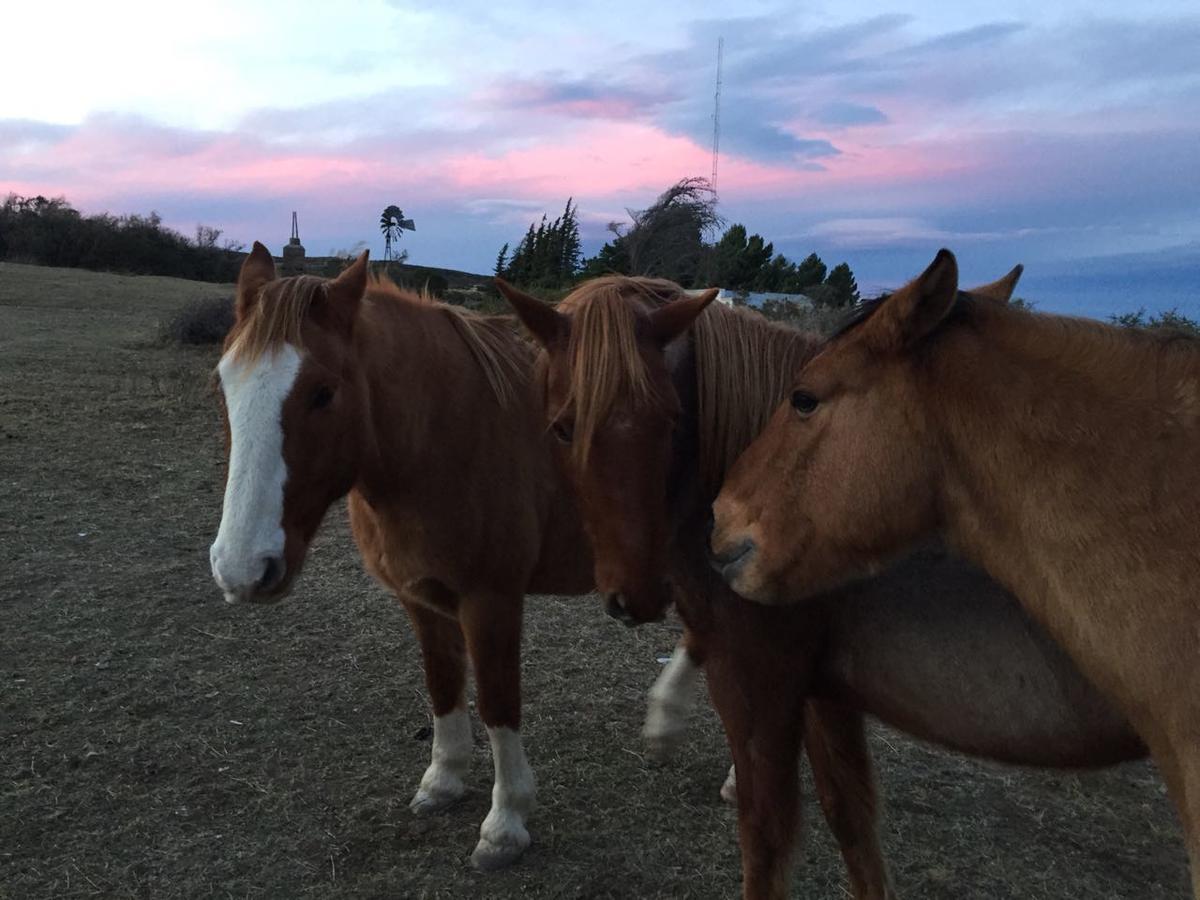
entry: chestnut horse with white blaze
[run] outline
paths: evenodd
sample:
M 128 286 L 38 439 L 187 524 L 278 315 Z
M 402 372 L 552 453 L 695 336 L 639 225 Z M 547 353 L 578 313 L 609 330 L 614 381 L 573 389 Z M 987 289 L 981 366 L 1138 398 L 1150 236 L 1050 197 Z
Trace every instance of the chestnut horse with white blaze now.
M 477 684 L 477 708 L 490 740 L 496 772 L 491 806 L 472 857 L 479 868 L 492 869 L 513 862 L 530 843 L 526 822 L 534 801 L 534 779 L 521 742 L 520 647 L 523 598 L 526 593 L 578 594 L 592 590 L 592 560 L 573 500 L 558 468 L 528 380 L 533 351 L 503 320 L 473 315 L 401 291 L 389 282 L 369 284 L 366 252 L 334 281 L 307 276 L 277 279 L 269 251 L 258 242 L 241 269 L 236 298 L 236 322 L 226 341 L 218 372 L 229 437 L 228 471 L 221 524 L 211 554 L 213 576 L 229 601 L 269 602 L 282 598 L 299 573 L 310 541 L 329 506 L 347 493 L 352 531 L 368 571 L 400 597 L 420 643 L 434 716 L 432 759 L 410 804 L 417 813 L 443 808 L 461 797 L 473 747 L 466 697 L 466 657 L 472 662 Z
M 716 292 L 688 298 L 671 282 L 613 277 L 585 283 L 555 309 L 501 282 L 502 291 L 544 348 L 538 367 L 545 410 L 577 491 L 596 560 L 597 578 L 627 618 L 659 619 L 671 598 L 659 575 L 669 571 L 692 651 L 708 670 L 709 693 L 725 727 L 735 762 L 745 897 L 786 897 L 799 804 L 798 756 L 803 744 L 812 765 L 819 802 L 846 862 L 852 894 L 858 900 L 881 900 L 894 896 L 879 844 L 874 779 L 864 731 L 865 712 L 941 746 L 1002 761 L 1064 767 L 1109 764 L 1142 756 L 1145 748 L 1130 728 L 1008 594 L 978 570 L 932 546 L 914 553 L 882 573 L 799 607 L 772 608 L 742 600 L 711 569 L 706 554 L 710 504 L 727 469 L 755 436 L 788 389 L 790 374 L 818 348 L 816 337 L 769 322 L 755 313 L 709 304 Z M 1008 300 L 1020 270 L 976 291 Z M 677 653 L 674 682 L 693 677 Z
M 930 534 L 941 534 L 1010 590 L 1135 729 L 1156 762 L 1181 818 L 1197 897 L 1200 891 L 1200 340 L 1188 336 L 1123 329 L 1083 319 L 1033 313 L 958 292 L 957 261 L 944 249 L 918 279 L 863 312 L 801 368 L 766 429 L 735 463 L 715 504 L 714 558 L 735 590 L 771 608 L 803 609 L 805 598 L 876 568 Z

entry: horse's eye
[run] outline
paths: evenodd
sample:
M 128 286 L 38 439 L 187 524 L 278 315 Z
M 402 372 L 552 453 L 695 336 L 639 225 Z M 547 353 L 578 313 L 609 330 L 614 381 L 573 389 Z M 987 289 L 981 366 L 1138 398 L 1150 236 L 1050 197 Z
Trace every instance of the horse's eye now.
M 815 396 L 803 390 L 795 390 L 791 397 L 791 405 L 803 416 L 808 416 L 815 412 L 819 404 L 819 402 Z
M 326 385 L 320 385 L 313 390 L 309 400 L 309 408 L 312 410 L 318 410 L 327 407 L 333 399 L 334 391 Z
M 551 426 L 551 430 L 559 441 L 565 444 L 570 444 L 573 439 L 573 424 L 556 419 Z

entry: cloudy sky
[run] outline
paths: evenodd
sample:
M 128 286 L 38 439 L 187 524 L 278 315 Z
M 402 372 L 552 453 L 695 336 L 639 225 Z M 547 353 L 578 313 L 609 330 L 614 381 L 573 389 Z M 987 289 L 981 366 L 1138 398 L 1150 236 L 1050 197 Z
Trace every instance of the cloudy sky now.
M 204 222 L 245 243 L 259 238 L 279 252 L 295 208 L 308 252 L 321 255 L 365 241 L 379 252 L 378 215 L 394 202 L 418 223 L 402 240 L 415 262 L 488 272 L 502 243 L 517 240 L 532 219 L 557 213 L 570 195 L 579 203 L 588 253 L 604 242 L 606 223 L 644 206 L 679 177 L 709 174 L 717 38 L 725 45 L 719 192 L 723 217 L 761 233 L 795 259 L 815 250 L 830 263 L 848 260 L 866 290 L 893 285 L 918 271 L 943 244 L 957 251 L 965 280 L 989 280 L 1021 260 L 1028 266 L 1024 292 L 1046 307 L 1103 313 L 1138 305 L 1200 307 L 1200 9 L 1190 2 L 1087 0 L 937 3 L 917 0 L 895 7 L 849 0 L 827 4 L 580 1 L 553 13 L 538 2 L 206 2 L 184 17 L 173 3 L 9 3 L 0 68 L 0 191 L 65 196 L 84 212 L 157 212 L 187 234 Z

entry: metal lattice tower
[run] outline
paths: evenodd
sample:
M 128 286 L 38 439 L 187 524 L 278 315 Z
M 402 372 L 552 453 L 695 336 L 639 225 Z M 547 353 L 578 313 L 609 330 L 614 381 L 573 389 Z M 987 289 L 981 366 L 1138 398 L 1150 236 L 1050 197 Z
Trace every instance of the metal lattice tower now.
M 714 193 L 716 193 L 718 170 L 720 129 L 720 103 L 722 80 L 723 48 L 723 37 L 718 37 L 717 58 L 716 85 L 714 99 L 712 163 L 710 183 Z

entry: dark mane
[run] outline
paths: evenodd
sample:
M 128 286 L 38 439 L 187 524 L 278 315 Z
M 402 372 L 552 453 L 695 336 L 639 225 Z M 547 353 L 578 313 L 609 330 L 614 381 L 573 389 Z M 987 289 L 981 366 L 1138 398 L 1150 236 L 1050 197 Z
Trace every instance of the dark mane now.
M 865 299 L 856 304 L 852 309 L 825 340 L 824 345 L 830 344 L 856 329 L 871 318 L 892 295 L 890 291 L 876 297 Z M 971 297 L 968 293 L 959 290 L 951 315 L 952 316 L 964 309 L 966 305 L 965 301 L 976 299 Z

